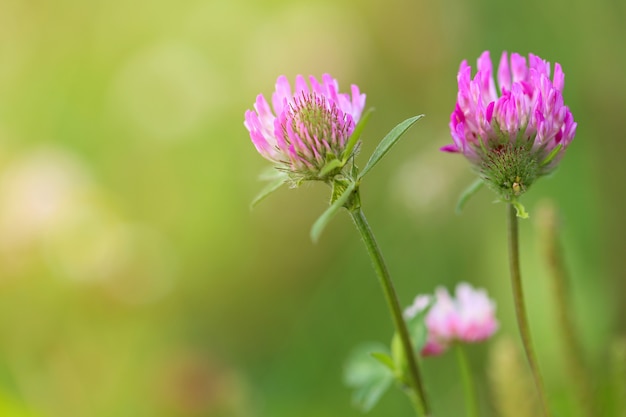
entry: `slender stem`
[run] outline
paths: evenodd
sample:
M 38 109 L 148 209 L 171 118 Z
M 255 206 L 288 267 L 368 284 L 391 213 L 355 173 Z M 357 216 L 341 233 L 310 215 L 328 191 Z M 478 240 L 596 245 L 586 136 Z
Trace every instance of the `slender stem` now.
M 380 250 L 373 234 L 361 209 L 356 208 L 349 211 L 354 222 L 361 235 L 371 259 L 375 270 L 383 290 L 397 332 L 401 340 L 408 365 L 409 373 L 411 379 L 410 383 L 419 401 L 418 405 L 422 409 L 417 411 L 422 413 L 427 417 L 431 415 L 431 410 L 426 395 L 420 372 L 410 337 L 390 275 Z
M 545 255 L 549 271 L 552 277 L 553 295 L 558 317 L 559 327 L 563 340 L 564 355 L 568 365 L 567 369 L 578 393 L 576 396 L 580 406 L 588 417 L 593 417 L 597 415 L 590 375 L 584 359 L 583 349 L 577 334 L 574 318 L 569 300 L 568 276 L 558 236 L 558 221 L 555 207 L 551 206 L 544 209 L 542 227 Z
M 455 347 L 457 359 L 461 373 L 465 394 L 465 398 L 467 413 L 467 417 L 479 417 L 479 412 L 477 400 L 477 395 L 468 360 L 463 347 L 459 344 Z
M 422 403 L 422 400 L 415 391 L 416 390 L 408 389 L 408 388 L 404 390 L 405 393 L 408 397 L 415 411 L 417 416 L 422 416 L 424 412 L 424 407 Z
M 518 326 L 527 359 L 531 369 L 542 407 L 544 416 L 549 417 L 550 413 L 542 379 L 535 353 L 533 347 L 527 316 L 521 279 L 521 274 L 519 260 L 519 239 L 517 213 L 513 204 L 508 204 L 508 237 L 509 261 L 514 302 Z
M 610 358 L 611 380 L 612 384 L 613 396 L 615 402 L 614 407 L 616 417 L 626 417 L 626 337 L 622 336 L 613 342 L 611 347 Z

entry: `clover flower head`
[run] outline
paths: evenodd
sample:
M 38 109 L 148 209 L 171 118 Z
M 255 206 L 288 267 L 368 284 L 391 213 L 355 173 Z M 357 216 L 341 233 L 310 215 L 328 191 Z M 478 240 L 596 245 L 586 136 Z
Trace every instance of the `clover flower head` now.
M 258 95 L 253 110 L 246 111 L 244 125 L 248 130 L 253 143 L 260 154 L 275 164 L 277 168 L 287 172 L 293 181 L 297 183 L 302 180 L 325 180 L 338 172 L 326 172 L 325 167 L 334 160 L 345 160 L 353 155 L 344 155 L 347 143 L 361 116 L 365 103 L 365 97 L 356 85 L 351 85 L 351 94 L 339 93 L 338 81 L 328 74 L 324 74 L 320 83 L 315 77 L 309 76 L 309 84 L 301 74 L 296 77 L 294 91 L 285 76 L 278 77 L 275 91 L 272 96 L 271 107 L 263 95 Z
M 455 336 L 458 340 L 469 343 L 482 341 L 487 339 L 493 335 L 498 328 L 498 322 L 495 317 L 496 306 L 494 301 L 490 299 L 484 289 L 475 289 L 466 283 L 460 283 L 456 288 L 456 302 L 458 313 L 458 320 L 455 331 Z
M 498 85 L 497 90 L 489 51 L 485 51 L 478 60 L 476 76 L 471 77 L 471 68 L 465 60 L 461 63 L 457 78 L 458 84 L 457 102 L 450 119 L 450 127 L 453 143 L 443 147 L 443 151 L 461 153 L 475 166 L 481 178 L 505 200 L 511 200 L 524 193 L 536 179 L 551 172 L 555 169 L 575 135 L 577 126 L 570 111 L 563 101 L 564 74 L 560 65 L 555 63 L 552 78 L 550 64 L 536 55 L 529 54 L 528 60 L 515 52 L 509 57 L 505 51 L 501 57 L 496 77 Z
M 405 318 L 411 318 L 431 305 L 425 317 L 425 322 L 427 330 L 427 340 L 421 351 L 422 356 L 433 356 L 443 354 L 453 342 L 473 343 L 485 340 L 492 336 L 498 328 L 499 324 L 495 317 L 496 303 L 488 297 L 485 291 L 481 289 L 477 290 L 467 283 L 461 283 L 456 286 L 455 297 L 452 297 L 446 289 L 442 287 L 437 288 L 433 298 L 423 295 L 417 297 L 412 305 L 405 310 Z

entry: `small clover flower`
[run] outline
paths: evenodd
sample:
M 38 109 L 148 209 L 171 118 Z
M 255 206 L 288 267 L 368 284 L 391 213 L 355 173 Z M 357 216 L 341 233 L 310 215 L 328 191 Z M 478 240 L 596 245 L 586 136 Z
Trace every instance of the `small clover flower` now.
M 499 93 L 496 89 L 489 52 L 485 51 L 477 61 L 477 74 L 471 79 L 471 68 L 466 61 L 462 61 L 458 75 L 458 95 L 455 110 L 451 113 L 450 128 L 454 143 L 441 148 L 443 151 L 463 153 L 474 166 L 485 183 L 497 192 L 504 201 L 513 201 L 528 189 L 536 179 L 553 171 L 576 134 L 576 125 L 569 109 L 563 101 L 564 74 L 559 64 L 555 62 L 553 75 L 550 79 L 550 64 L 537 56 L 530 54 L 528 60 L 516 53 L 511 53 L 510 60 L 506 52 L 502 54 L 497 73 Z
M 455 337 L 459 340 L 468 343 L 484 341 L 493 335 L 498 328 L 498 322 L 495 316 L 496 305 L 494 301 L 490 299 L 484 289 L 473 289 L 468 283 L 462 283 L 457 285 L 455 294 L 458 312 L 458 320 Z
M 244 125 L 249 130 L 251 139 L 257 150 L 262 156 L 276 164 L 277 168 L 288 173 L 295 185 L 304 180 L 329 180 L 340 171 L 342 166 L 336 161 L 346 161 L 351 155 L 344 155 L 348 141 L 360 118 L 365 104 L 365 94 L 361 94 L 357 85 L 352 85 L 350 94 L 339 93 L 338 82 L 328 74 L 323 74 L 321 83 L 310 75 L 308 85 L 303 76 L 297 75 L 294 92 L 285 76 L 281 76 L 277 79 L 275 91 L 272 96 L 272 109 L 262 94 L 258 96 L 253 110 L 246 111 Z M 348 151 L 353 153 L 354 147 Z
M 494 301 L 489 298 L 484 290 L 480 289 L 476 290 L 466 283 L 461 283 L 457 285 L 454 299 L 444 287 L 437 288 L 434 298 L 424 295 L 419 295 L 411 306 L 405 310 L 405 318 L 410 319 L 431 305 L 425 317 L 425 322 L 427 330 L 427 340 L 421 351 L 422 356 L 433 356 L 443 354 L 453 342 L 473 343 L 485 340 L 492 336 L 498 328 L 498 322 L 495 316 L 496 305 Z

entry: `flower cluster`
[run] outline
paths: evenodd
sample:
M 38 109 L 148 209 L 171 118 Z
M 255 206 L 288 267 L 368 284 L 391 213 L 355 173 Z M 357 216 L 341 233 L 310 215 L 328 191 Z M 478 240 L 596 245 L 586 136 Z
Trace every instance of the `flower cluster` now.
M 575 135 L 576 124 L 570 111 L 563 101 L 564 74 L 559 64 L 555 62 L 553 78 L 550 78 L 550 64 L 531 53 L 527 59 L 513 52 L 509 59 L 507 52 L 503 53 L 498 67 L 497 78 L 500 94 L 496 91 L 490 54 L 486 51 L 478 58 L 476 75 L 471 79 L 471 68 L 466 61 L 462 61 L 458 75 L 458 95 L 455 110 L 451 113 L 450 127 L 453 143 L 442 148 L 443 151 L 463 153 L 476 168 L 481 178 L 505 200 L 511 201 L 523 193 L 538 178 L 551 172 L 556 166 Z
M 490 337 L 498 328 L 498 322 L 495 316 L 496 303 L 489 298 L 484 290 L 480 289 L 476 290 L 466 283 L 461 283 L 457 285 L 454 299 L 444 287 L 437 288 L 434 297 L 423 295 L 417 296 L 413 304 L 404 311 L 405 319 L 409 320 L 431 305 L 425 317 L 425 322 L 428 332 L 427 341 L 421 352 L 422 356 L 432 356 L 442 354 L 455 341 L 470 343 L 482 341 Z
M 338 82 L 328 74 L 323 74 L 321 83 L 312 76 L 309 77 L 310 86 L 301 75 L 296 76 L 295 89 L 293 93 L 286 76 L 281 76 L 277 79 L 275 91 L 272 96 L 272 109 L 263 95 L 258 95 L 254 107 L 255 111 L 249 110 L 245 113 L 245 125 L 258 152 L 267 159 L 275 163 L 278 168 L 288 173 L 292 180 L 297 183 L 302 180 L 325 180 L 338 172 L 326 172 L 325 167 L 334 160 L 346 160 L 352 155 L 345 155 L 347 142 L 361 116 L 365 103 L 365 94 L 361 94 L 357 85 L 352 85 L 351 94 L 339 93 Z
M 483 289 L 476 289 L 466 283 L 458 284 L 452 296 L 444 287 L 438 287 L 433 295 L 419 295 L 404 312 L 404 320 L 399 319 L 401 314 L 390 276 L 361 208 L 359 186 L 364 175 L 397 143 L 398 139 L 421 115 L 406 120 L 395 127 L 383 138 L 362 171 L 354 164 L 346 165 L 357 151 L 360 132 L 367 118 L 357 127 L 365 106 L 365 95 L 353 84 L 350 93 L 339 93 L 338 81 L 325 73 L 319 82 L 315 77 L 297 76 L 293 88 L 285 76 L 279 76 L 270 102 L 258 94 L 253 110 L 246 110 L 244 124 L 257 151 L 281 172 L 278 179 L 265 190 L 255 202 L 289 180 L 294 186 L 309 180 L 323 181 L 332 186 L 330 206 L 314 224 L 311 233 L 313 240 L 341 207 L 348 210 L 370 254 L 393 316 L 397 331 L 389 353 L 362 348 L 352 358 L 346 372 L 346 381 L 355 388 L 355 399 L 365 410 L 370 409 L 393 380 L 397 379 L 410 394 L 420 415 L 431 415 L 411 337 L 426 334 L 423 344 L 417 347 L 422 356 L 440 355 L 454 344 L 479 342 L 490 338 L 499 328 L 495 303 Z M 495 77 L 489 52 L 485 51 L 478 60 L 476 74 L 472 77 L 472 69 L 464 60 L 459 68 L 457 101 L 449 123 L 453 143 L 442 148 L 444 152 L 461 153 L 469 160 L 481 179 L 465 195 L 469 195 L 483 184 L 488 184 L 510 207 L 509 239 L 512 277 L 520 331 L 524 335 L 528 333 L 520 287 L 517 223 L 512 208 L 520 218 L 528 216 L 518 199 L 537 179 L 550 173 L 555 169 L 575 136 L 577 124 L 563 99 L 564 74 L 560 65 L 555 62 L 552 75 L 550 63 L 530 53 L 527 59 L 516 53 L 503 53 Z M 524 345 L 542 401 L 545 415 L 549 413 L 530 339 L 523 337 Z M 478 415 L 477 409 L 469 414 Z

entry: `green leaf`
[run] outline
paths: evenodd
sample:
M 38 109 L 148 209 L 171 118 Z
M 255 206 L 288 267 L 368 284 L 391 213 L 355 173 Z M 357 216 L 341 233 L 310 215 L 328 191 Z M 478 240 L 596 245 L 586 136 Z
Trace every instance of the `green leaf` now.
M 513 200 L 511 203 L 514 207 L 516 210 L 516 216 L 522 219 L 527 219 L 529 216 L 528 212 L 526 211 L 524 206 L 517 200 Z
M 363 178 L 367 172 L 372 169 L 401 137 L 411 126 L 425 115 L 417 115 L 402 122 L 395 127 L 384 137 L 375 150 L 358 178 Z
M 373 352 L 372 351 L 371 356 L 387 367 L 393 372 L 395 371 L 395 364 L 393 360 L 389 354 L 381 352 Z
M 345 164 L 352 153 L 354 148 L 358 141 L 364 128 L 368 121 L 370 116 L 373 111 L 373 108 L 369 108 L 365 113 L 355 128 L 347 143 L 343 153 L 343 164 Z
M 426 343 L 428 334 L 427 327 L 425 321 L 426 316 L 432 304 L 432 300 L 429 305 L 418 313 L 413 317 L 407 320 L 407 325 L 410 337 L 414 348 L 416 353 L 420 353 Z
M 250 204 L 250 208 L 252 209 L 269 195 L 279 189 L 282 185 L 286 183 L 286 176 L 282 175 L 276 180 L 266 185 L 262 190 L 253 200 Z
M 461 213 L 463 208 L 469 199 L 481 189 L 484 184 L 483 180 L 479 178 L 467 188 L 463 192 L 460 197 L 456 206 L 455 211 L 458 215 Z
M 408 364 L 403 345 L 402 340 L 397 332 L 395 332 L 391 342 L 392 358 L 394 362 L 395 368 L 399 371 L 399 375 L 405 375 Z
M 432 304 L 432 299 L 429 304 L 411 318 L 406 319 L 407 329 L 413 350 L 412 355 L 418 355 L 426 344 L 427 338 L 427 329 L 425 321 L 425 318 Z M 406 379 L 408 362 L 400 334 L 395 332 L 391 342 L 392 357 L 401 379 Z
M 313 242 L 317 243 L 322 232 L 326 226 L 330 221 L 349 199 L 356 186 L 356 182 L 351 182 L 345 190 L 326 210 L 316 221 L 313 225 L 310 234 L 311 238 Z
M 386 351 L 386 347 L 378 343 L 369 343 L 358 346 L 350 355 L 347 361 L 344 372 L 344 380 L 347 385 L 354 389 L 353 394 L 353 401 L 356 406 L 364 412 L 371 410 L 376 404 L 391 384 L 394 379 L 393 373 L 386 365 L 382 363 L 374 356 L 374 352 Z

